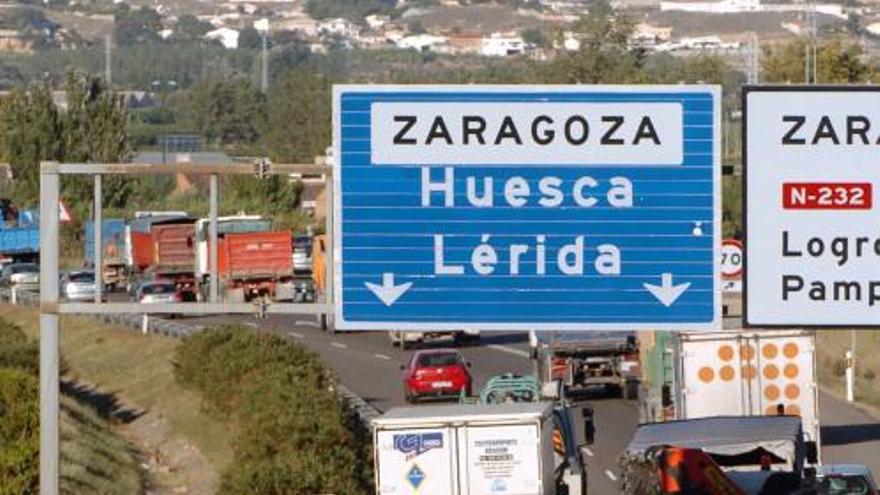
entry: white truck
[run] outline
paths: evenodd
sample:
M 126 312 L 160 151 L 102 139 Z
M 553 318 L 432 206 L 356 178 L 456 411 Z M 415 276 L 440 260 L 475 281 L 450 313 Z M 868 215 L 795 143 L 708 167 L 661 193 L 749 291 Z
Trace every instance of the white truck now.
M 586 474 L 581 456 L 571 437 L 566 438 L 562 431 L 571 431 L 571 409 L 556 410 L 552 401 L 535 402 L 513 402 L 498 404 L 466 404 L 395 408 L 373 421 L 374 434 L 376 493 L 380 495 L 412 495 L 419 494 L 442 495 L 553 495 L 564 493 L 586 495 Z
M 675 342 L 674 398 L 676 419 L 692 419 L 716 416 L 749 416 L 786 415 L 799 416 L 802 420 L 804 437 L 810 457 L 818 458 L 820 450 L 820 431 L 816 367 L 815 336 L 813 332 L 802 330 L 763 330 L 759 331 L 730 331 L 703 333 L 680 333 Z

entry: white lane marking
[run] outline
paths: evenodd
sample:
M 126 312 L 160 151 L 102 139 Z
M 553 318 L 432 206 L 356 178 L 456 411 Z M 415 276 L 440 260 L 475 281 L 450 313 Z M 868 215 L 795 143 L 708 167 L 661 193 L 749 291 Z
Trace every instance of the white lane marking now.
M 248 321 L 248 322 L 243 323 L 247 326 L 253 328 L 259 328 L 259 326 L 257 323 Z
M 290 335 L 294 337 L 299 339 L 303 338 L 303 335 L 299 333 L 295 332 L 289 332 L 289 336 Z
M 608 478 L 613 481 L 617 481 L 617 478 L 614 473 L 610 470 L 606 470 L 605 473 Z
M 373 354 L 374 357 L 385 360 L 391 360 L 391 357 L 388 356 L 383 354 L 380 354 L 376 353 L 378 354 Z
M 593 457 L 594 455 L 594 454 L 589 448 L 585 447 L 583 449 L 585 453 L 586 453 L 588 457 Z
M 530 353 L 526 351 L 506 346 L 494 344 L 490 344 L 486 346 L 486 347 L 511 354 L 521 357 L 530 357 Z
M 298 326 L 304 326 L 317 328 L 319 326 L 317 322 L 306 320 L 297 320 L 293 323 Z
M 337 342 L 331 342 L 331 345 L 338 348 L 343 349 L 347 349 L 348 347 L 347 345 Z

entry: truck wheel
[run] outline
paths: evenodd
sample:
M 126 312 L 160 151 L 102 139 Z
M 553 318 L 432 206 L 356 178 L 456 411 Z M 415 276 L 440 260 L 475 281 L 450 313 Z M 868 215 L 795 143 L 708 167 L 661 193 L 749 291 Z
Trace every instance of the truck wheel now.
M 623 394 L 625 400 L 638 400 L 639 385 L 639 381 L 631 380 L 627 381 L 623 388 Z

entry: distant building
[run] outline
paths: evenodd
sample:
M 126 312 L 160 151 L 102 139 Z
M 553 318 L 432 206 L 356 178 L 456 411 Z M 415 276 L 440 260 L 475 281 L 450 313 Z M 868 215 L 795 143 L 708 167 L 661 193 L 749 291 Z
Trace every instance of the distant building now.
M 365 17 L 364 20 L 368 26 L 372 29 L 378 29 L 384 26 L 390 22 L 391 18 L 389 15 L 384 15 L 372 14 Z
M 407 49 L 414 49 L 423 52 L 432 51 L 434 47 L 447 41 L 447 37 L 428 34 L 408 35 L 396 43 L 398 48 Z
M 452 34 L 448 37 L 447 44 L 447 52 L 453 54 L 480 54 L 482 47 L 482 34 L 475 32 L 468 32 L 466 33 L 460 33 Z
M 696 2 L 660 1 L 660 11 L 676 11 L 721 14 L 744 13 L 744 12 L 791 13 L 806 12 L 811 9 L 815 12 L 847 20 L 847 14 L 841 4 L 814 4 L 810 3 L 774 4 L 762 4 L 760 0 L 722 0 L 718 1 Z
M 22 53 L 31 51 L 31 43 L 25 40 L 17 30 L 0 29 L 0 52 Z
M 238 48 L 239 32 L 240 31 L 226 27 L 222 27 L 209 32 L 204 35 L 206 39 L 219 41 L 226 49 L 234 49 Z
M 319 23 L 318 28 L 319 34 L 331 35 L 335 35 L 347 38 L 353 38 L 357 37 L 360 31 L 360 27 L 356 24 L 344 18 L 336 18 Z
M 518 55 L 524 53 L 525 49 L 525 44 L 521 36 L 512 36 L 499 33 L 493 33 L 490 37 L 483 37 L 480 52 L 483 56 L 503 56 Z

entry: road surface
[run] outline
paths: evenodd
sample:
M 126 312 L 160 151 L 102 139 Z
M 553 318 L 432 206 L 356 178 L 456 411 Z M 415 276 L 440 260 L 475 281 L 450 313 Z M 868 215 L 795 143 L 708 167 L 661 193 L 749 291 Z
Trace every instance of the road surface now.
M 403 396 L 400 366 L 406 364 L 413 351 L 402 351 L 392 346 L 386 334 L 381 332 L 359 332 L 332 334 L 321 331 L 313 317 L 304 316 L 273 315 L 263 321 L 247 316 L 223 316 L 199 318 L 200 322 L 226 323 L 239 321 L 256 330 L 270 331 L 306 346 L 321 356 L 337 373 L 342 383 L 381 411 L 406 404 Z M 591 495 L 615 494 L 620 492 L 618 457 L 632 437 L 638 422 L 637 402 L 597 394 L 586 399 L 594 407 L 597 432 L 594 444 L 588 448 L 588 480 Z M 824 446 L 822 453 L 824 463 L 855 463 L 868 465 L 875 474 L 880 474 L 880 423 L 861 411 L 826 394 L 820 396 L 820 416 Z M 484 333 L 480 344 L 460 349 L 472 366 L 475 393 L 490 377 L 506 372 L 531 373 L 526 333 Z M 439 347 L 451 345 L 451 341 L 439 341 L 425 347 Z

